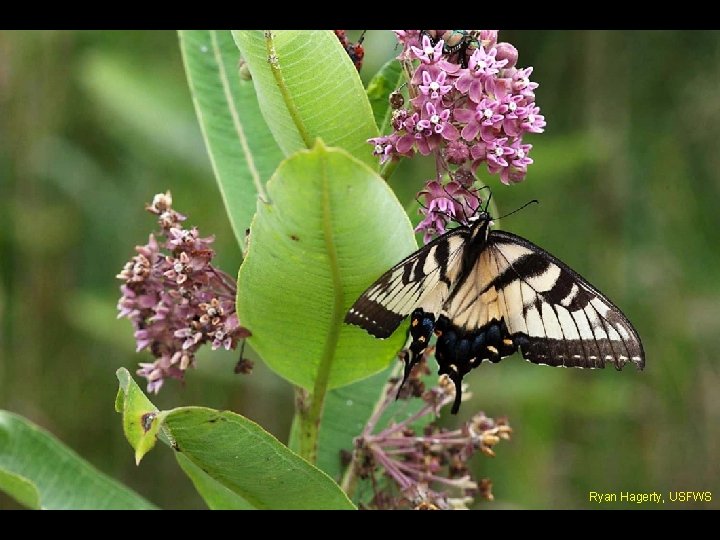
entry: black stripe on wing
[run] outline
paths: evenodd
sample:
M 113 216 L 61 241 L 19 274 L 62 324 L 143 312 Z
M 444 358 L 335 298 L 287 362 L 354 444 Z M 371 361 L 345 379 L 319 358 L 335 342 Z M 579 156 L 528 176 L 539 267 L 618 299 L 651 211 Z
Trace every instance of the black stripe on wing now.
M 345 316 L 345 323 L 357 325 L 378 338 L 388 338 L 417 306 L 421 299 L 432 293 L 432 289 L 441 286 L 449 289 L 452 285 L 448 272 L 449 261 L 456 259 L 458 252 L 464 248 L 468 229 L 461 227 L 447 232 L 408 256 L 377 279 L 355 302 Z
M 380 304 L 365 298 L 360 298 L 349 310 L 344 319 L 345 324 L 353 324 L 362 328 L 376 338 L 387 338 L 393 333 L 406 317 L 408 315 L 402 315 L 386 309 Z
M 620 370 L 629 360 L 641 370 L 644 366 L 644 353 L 639 335 L 625 315 L 605 295 L 557 258 L 523 238 L 503 231 L 493 231 L 489 235 L 487 249 L 491 249 L 498 262 L 505 267 L 484 289 L 494 287 L 500 294 L 522 281 L 531 288 L 535 298 L 522 298 L 522 305 L 505 305 L 508 311 L 521 309 L 527 332 L 520 332 L 509 323 L 513 343 L 519 348 L 524 358 L 532 362 L 554 366 L 603 368 L 607 361 Z M 518 245 L 529 252 L 512 261 L 504 255 L 502 245 Z M 506 314 L 510 322 L 517 313 Z

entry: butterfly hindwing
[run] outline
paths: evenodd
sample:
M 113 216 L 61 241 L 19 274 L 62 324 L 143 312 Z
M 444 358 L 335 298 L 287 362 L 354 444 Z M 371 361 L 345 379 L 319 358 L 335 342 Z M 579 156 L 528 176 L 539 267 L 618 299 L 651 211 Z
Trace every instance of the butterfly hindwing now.
M 571 367 L 603 367 L 607 362 L 620 368 L 630 360 L 640 368 L 644 367 L 644 356 L 639 336 L 624 314 L 604 295 L 561 261 L 525 239 L 503 231 L 491 231 L 472 273 L 444 307 L 444 312 L 450 321 L 465 332 L 483 333 L 487 327 L 498 324 L 507 331 L 503 339 L 512 341 L 524 358 L 535 363 Z M 472 291 L 471 294 L 462 295 L 461 290 Z
M 375 337 L 382 338 L 389 337 L 409 314 L 421 303 L 438 311 L 455 282 L 466 241 L 467 229 L 454 229 L 432 241 L 397 264 L 375 281 L 358 299 L 346 314 L 345 322 L 359 326 Z
M 504 305 L 507 327 L 514 340 L 520 343 L 520 351 L 525 359 L 540 364 L 573 367 L 602 367 L 609 363 L 620 369 L 628 362 L 632 362 L 640 369 L 644 368 L 645 360 L 640 338 L 627 317 L 602 293 L 564 263 L 543 249 L 516 235 L 501 231 L 494 231 L 489 235 L 485 252 L 495 261 L 497 269 L 493 279 L 483 287 L 496 290 Z

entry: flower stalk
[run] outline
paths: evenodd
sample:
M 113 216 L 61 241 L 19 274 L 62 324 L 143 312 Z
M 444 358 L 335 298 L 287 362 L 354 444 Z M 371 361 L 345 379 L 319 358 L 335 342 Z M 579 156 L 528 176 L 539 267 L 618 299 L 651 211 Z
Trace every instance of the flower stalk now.
M 401 382 L 399 377 L 393 376 L 385 387 L 383 397 L 372 413 L 362 432 L 355 440 L 352 461 L 342 480 L 341 486 L 350 497 L 355 491 L 359 478 L 370 479 L 375 494 L 369 504 L 370 508 L 435 508 L 442 509 L 467 507 L 478 495 L 487 500 L 492 499 L 489 479 L 476 481 L 471 477 L 467 464 L 470 458 L 479 451 L 489 456 L 494 456 L 493 447 L 501 440 L 508 440 L 512 431 L 505 419 L 494 420 L 479 412 L 458 428 L 450 430 L 438 427 L 432 423 L 439 417 L 442 409 L 454 400 L 454 385 L 443 375 L 432 389 L 426 390 L 421 378 L 430 372 L 425 366 L 427 354 L 419 366 L 413 373 L 400 393 L 400 398 L 419 397 L 424 401 L 419 410 L 400 422 L 394 422 L 377 431 L 378 423 L 394 401 Z M 465 390 L 463 397 L 471 397 Z

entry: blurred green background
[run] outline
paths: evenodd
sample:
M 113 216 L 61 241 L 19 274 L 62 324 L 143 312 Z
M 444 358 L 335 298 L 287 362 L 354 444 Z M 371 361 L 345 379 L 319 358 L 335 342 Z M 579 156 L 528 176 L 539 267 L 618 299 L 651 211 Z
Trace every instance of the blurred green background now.
M 718 247 L 720 179 L 720 34 L 716 32 L 501 31 L 500 39 L 518 46 L 521 67 L 533 65 L 538 101 L 548 123 L 546 134 L 531 137 L 535 162 L 524 184 L 508 187 L 489 181 L 503 214 L 536 197 L 541 203 L 503 220 L 502 227 L 525 236 L 560 257 L 608 294 L 627 313 L 643 337 L 647 358 L 646 372 L 560 370 L 530 365 L 516 358 L 476 370 L 468 379 L 474 396 L 460 414 L 481 410 L 492 416 L 507 415 L 515 431 L 513 441 L 499 445 L 496 458 L 477 457 L 478 474 L 493 479 L 496 501 L 481 506 L 512 508 L 592 508 L 587 492 L 661 491 L 713 491 L 713 502 L 664 506 L 720 508 L 720 254 Z M 142 206 L 157 192 L 172 189 L 176 207 L 206 234 L 216 234 L 217 265 L 234 275 L 241 259 L 224 211 L 196 121 L 174 31 L 44 32 L 2 31 L 0 37 L 0 406 L 43 425 L 93 464 L 165 508 L 205 507 L 167 449 L 151 452 L 137 468 L 113 407 L 117 384 L 113 371 L 122 365 L 132 370 L 149 356 L 135 353 L 130 324 L 115 319 L 119 283 L 113 278 L 155 225 Z M 205 352 L 183 385 L 171 381 L 154 400 L 161 409 L 190 404 L 235 410 L 258 422 L 286 441 L 294 403 L 290 386 L 259 363 L 250 378 L 232 374 L 237 353 Z M 392 33 L 370 30 L 366 40 L 365 82 L 395 51 Z M 404 203 L 431 173 L 432 163 L 415 160 L 401 165 L 392 180 Z M 0 494 L 0 509 L 18 505 Z

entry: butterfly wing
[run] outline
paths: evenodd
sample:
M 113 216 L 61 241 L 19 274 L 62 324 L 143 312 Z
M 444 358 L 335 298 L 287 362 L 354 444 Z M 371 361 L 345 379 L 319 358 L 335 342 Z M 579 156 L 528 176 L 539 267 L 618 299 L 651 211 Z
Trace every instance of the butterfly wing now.
M 478 360 L 489 359 L 496 361 L 518 349 L 524 358 L 534 363 L 570 367 L 603 367 L 608 362 L 620 369 L 630 360 L 641 370 L 644 366 L 644 353 L 639 335 L 627 318 L 607 297 L 561 261 L 544 250 L 521 237 L 502 231 L 492 231 L 471 272 L 446 301 L 442 313 L 461 334 L 472 336 L 473 343 L 479 344 L 473 351 Z
M 452 289 L 459 271 L 469 229 L 460 227 L 452 230 L 434 240 L 410 255 L 390 269 L 373 283 L 358 299 L 346 314 L 345 322 L 359 326 L 375 337 L 386 338 L 390 336 L 407 316 L 417 307 L 422 307 L 426 312 L 437 313 Z

